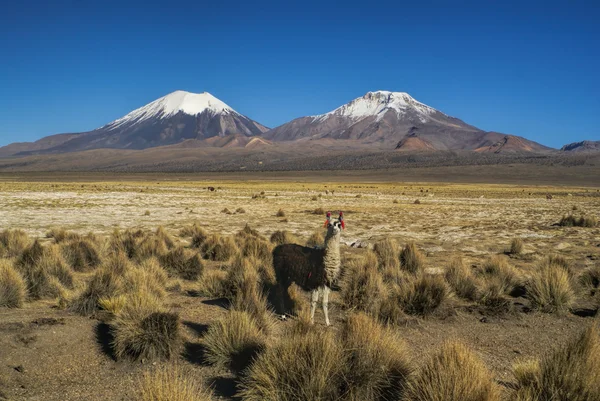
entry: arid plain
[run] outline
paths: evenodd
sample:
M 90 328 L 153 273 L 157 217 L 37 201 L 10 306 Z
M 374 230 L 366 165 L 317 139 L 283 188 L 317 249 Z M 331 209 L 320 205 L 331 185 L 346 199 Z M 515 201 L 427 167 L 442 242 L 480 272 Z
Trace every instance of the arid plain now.
M 314 233 L 324 234 L 325 211 L 344 211 L 346 227 L 341 236 L 342 277 L 329 302 L 333 326 L 325 329 L 322 312 L 318 309 L 314 328 L 307 329 L 332 337 L 335 343 L 347 337 L 348 316 L 362 311 L 403 343 L 414 376 L 448 340 L 463 343 L 488 371 L 500 399 L 516 399 L 521 383 L 512 371 L 514 363 L 544 356 L 579 337 L 586 327 L 598 324 L 599 283 L 583 279 L 600 270 L 600 227 L 559 226 L 564 216 L 585 217 L 591 220 L 600 218 L 600 187 L 589 187 L 392 182 L 366 182 L 311 180 L 256 180 L 140 178 L 121 180 L 81 178 L 77 180 L 0 180 L 0 230 L 19 229 L 46 248 L 61 240 L 47 233 L 62 230 L 95 239 L 102 259 L 109 260 L 111 239 L 124 232 L 158 232 L 173 242 L 168 248 L 182 247 L 187 252 L 198 252 L 184 229 L 195 225 L 210 234 L 233 238 L 248 225 L 268 241 L 276 231 L 286 231 L 290 241 L 305 244 Z M 115 354 L 109 306 L 89 314 L 76 313 L 72 306 L 86 289 L 100 267 L 72 271 L 73 285 L 55 296 L 27 297 L 20 308 L 0 307 L 0 399 L 19 400 L 137 399 L 142 374 L 175 364 L 191 385 L 211 387 L 214 399 L 253 399 L 248 370 L 238 371 L 227 364 L 209 363 L 206 338 L 212 327 L 231 313 L 227 294 L 207 294 L 204 281 L 208 275 L 225 279 L 238 252 L 234 250 L 230 259 L 215 261 L 203 254 L 202 273 L 188 280 L 169 273 L 162 307 L 178 316 L 180 347 L 168 358 L 123 358 Z M 405 244 L 414 243 L 422 258 L 419 275 L 444 278 L 444 296 L 429 310 L 412 313 L 407 306 L 401 319 L 378 319 L 379 313 L 349 296 L 350 269 L 381 243 L 391 244 L 396 260 Z M 492 305 L 478 296 L 461 296 L 447 270 L 457 259 L 478 284 L 484 287 L 490 264 L 508 265 L 513 273 L 511 288 L 498 296 L 499 305 Z M 532 296 L 531 281 L 551 255 L 568 266 L 569 300 L 557 307 L 548 309 Z M 266 350 L 285 340 L 300 317 L 280 321 L 270 316 L 269 330 L 263 332 Z M 375 254 L 388 292 L 401 287 L 406 273 L 389 273 L 392 268 L 403 270 L 401 260 L 383 268 L 381 251 Z M 346 399 L 342 389 L 334 397 L 323 394 L 322 399 Z M 511 241 L 522 239 L 522 249 L 511 250 Z M 18 265 L 18 254 L 4 258 Z M 309 293 L 301 293 L 302 303 L 309 300 Z M 234 239 L 241 251 L 246 246 Z

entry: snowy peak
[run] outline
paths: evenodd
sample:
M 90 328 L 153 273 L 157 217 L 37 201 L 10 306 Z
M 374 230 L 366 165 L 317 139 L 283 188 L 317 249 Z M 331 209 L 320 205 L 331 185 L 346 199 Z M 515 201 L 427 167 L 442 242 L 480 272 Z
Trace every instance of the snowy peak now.
M 421 122 L 427 122 L 428 116 L 438 111 L 414 99 L 409 94 L 402 92 L 376 91 L 366 93 L 364 96 L 357 98 L 346 104 L 328 113 L 312 117 L 316 120 L 321 121 L 331 116 L 347 117 L 352 119 L 357 120 L 372 116 L 376 116 L 379 121 L 389 110 L 394 110 L 399 118 L 412 111 L 416 114 Z
M 181 112 L 185 114 L 195 116 L 207 111 L 213 115 L 220 114 L 238 113 L 226 104 L 207 92 L 197 94 L 179 90 L 171 93 L 129 113 L 125 116 L 106 125 L 105 128 L 110 129 L 115 129 L 125 125 L 136 124 L 151 118 L 158 118 L 163 119 L 177 114 Z

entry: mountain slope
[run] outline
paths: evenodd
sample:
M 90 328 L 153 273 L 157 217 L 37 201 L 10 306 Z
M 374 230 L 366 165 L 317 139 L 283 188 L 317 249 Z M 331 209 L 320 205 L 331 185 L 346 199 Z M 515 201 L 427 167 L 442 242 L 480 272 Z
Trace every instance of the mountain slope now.
M 511 138 L 510 146 L 502 146 L 500 151 L 519 152 L 546 151 L 550 148 L 515 136 L 486 132 L 439 111 L 416 100 L 406 93 L 384 91 L 368 92 L 368 93 L 328 113 L 320 115 L 299 118 L 275 128 L 264 134 L 265 138 L 275 141 L 316 140 L 325 138 L 357 140 L 365 144 L 376 145 L 382 148 L 395 148 L 401 150 L 474 150 L 494 145 L 505 137 Z
M 125 116 L 93 131 L 75 134 L 65 137 L 65 134 L 50 136 L 31 144 L 10 145 L 0 149 L 0 155 L 22 155 L 46 153 L 60 153 L 102 148 L 127 149 L 139 149 L 176 144 L 189 139 L 203 140 L 214 137 L 223 137 L 231 135 L 258 136 L 269 129 L 237 112 L 220 100 L 206 92 L 197 94 L 181 91 L 176 91 L 131 112 Z
M 587 141 L 576 142 L 565 145 L 561 148 L 561 151 L 568 152 L 589 152 L 600 151 L 600 141 L 591 141 L 585 140 Z

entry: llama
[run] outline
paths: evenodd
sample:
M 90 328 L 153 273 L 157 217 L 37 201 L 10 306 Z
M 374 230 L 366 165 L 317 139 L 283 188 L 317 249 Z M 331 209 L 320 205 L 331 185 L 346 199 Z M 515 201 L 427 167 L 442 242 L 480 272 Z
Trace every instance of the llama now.
M 285 244 L 277 246 L 273 251 L 273 264 L 277 281 L 279 304 L 282 318 L 285 318 L 285 312 L 284 297 L 290 285 L 294 283 L 306 291 L 311 291 L 311 323 L 314 323 L 314 315 L 319 296 L 322 295 L 322 304 L 326 325 L 330 325 L 328 314 L 328 299 L 332 283 L 339 277 L 341 262 L 339 246 L 341 235 L 341 230 L 345 228 L 342 211 L 339 217 L 337 221 L 331 221 L 331 213 L 327 213 L 327 220 L 325 224 L 327 228 L 327 234 L 322 249 L 307 247 L 294 244 Z

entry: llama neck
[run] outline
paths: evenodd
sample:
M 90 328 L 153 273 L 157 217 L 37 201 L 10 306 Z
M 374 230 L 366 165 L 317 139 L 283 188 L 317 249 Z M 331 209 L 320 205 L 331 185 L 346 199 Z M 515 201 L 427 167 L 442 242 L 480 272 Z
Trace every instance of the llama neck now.
M 328 233 L 325 239 L 324 248 L 324 264 L 326 269 L 331 271 L 338 270 L 341 264 L 340 255 L 339 242 L 340 244 L 340 235 L 339 233 L 336 235 Z

